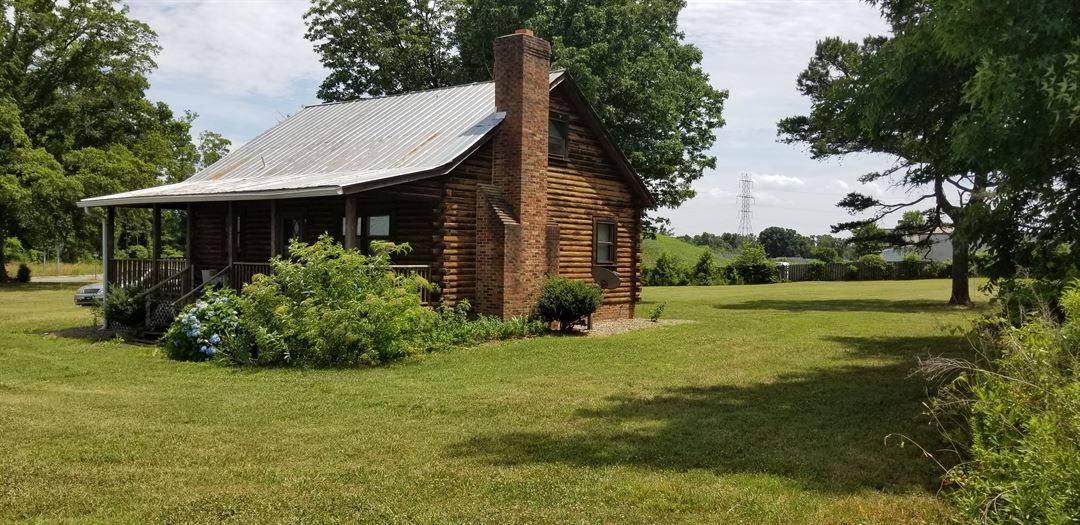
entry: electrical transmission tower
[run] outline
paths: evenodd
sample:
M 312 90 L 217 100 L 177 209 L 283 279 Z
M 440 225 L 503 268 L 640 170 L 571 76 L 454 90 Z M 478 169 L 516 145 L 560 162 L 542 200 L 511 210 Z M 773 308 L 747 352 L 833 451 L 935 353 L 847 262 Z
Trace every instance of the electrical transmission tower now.
M 740 221 L 738 233 L 741 238 L 748 238 L 753 235 L 752 221 L 753 213 L 753 204 L 755 199 L 753 191 L 753 178 L 747 173 L 743 173 L 740 182 L 740 193 L 737 198 L 739 207 Z

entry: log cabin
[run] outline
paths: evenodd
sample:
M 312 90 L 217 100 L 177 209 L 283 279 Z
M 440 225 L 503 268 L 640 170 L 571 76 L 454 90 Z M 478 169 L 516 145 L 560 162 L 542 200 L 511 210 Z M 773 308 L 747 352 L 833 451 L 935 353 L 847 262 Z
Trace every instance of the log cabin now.
M 363 249 L 375 240 L 410 244 L 412 251 L 393 260 L 397 271 L 417 272 L 437 286 L 441 300 L 451 304 L 467 299 L 478 312 L 507 318 L 530 313 L 544 278 L 552 274 L 590 281 L 597 266 L 619 273 L 619 287 L 606 291 L 596 318 L 632 318 L 639 295 L 639 247 L 642 213 L 655 202 L 568 73 L 549 69 L 550 44 L 525 29 L 495 40 L 493 81 L 345 102 L 307 106 L 183 182 L 81 200 L 80 207 L 103 207 L 103 254 L 106 286 L 138 286 L 148 290 L 148 324 L 167 325 L 182 305 L 195 299 L 207 283 L 224 283 L 239 289 L 256 274 L 270 272 L 270 258 L 285 254 L 291 238 L 309 242 L 327 232 L 349 249 Z M 151 259 L 114 259 L 114 225 L 117 206 L 153 209 Z M 184 258 L 161 259 L 160 225 L 162 209 L 183 210 L 186 226 Z

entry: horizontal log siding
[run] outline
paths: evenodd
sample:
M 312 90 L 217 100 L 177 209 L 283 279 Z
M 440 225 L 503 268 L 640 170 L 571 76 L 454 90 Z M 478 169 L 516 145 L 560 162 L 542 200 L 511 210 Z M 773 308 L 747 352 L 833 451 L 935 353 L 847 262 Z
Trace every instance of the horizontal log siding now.
M 234 260 L 242 262 L 261 262 L 269 260 L 270 256 L 271 228 L 270 219 L 271 211 L 269 201 L 243 201 L 234 203 L 234 213 L 239 220 L 236 250 L 234 254 Z
M 553 118 L 557 116 L 568 117 L 567 158 L 550 157 L 548 173 L 548 218 L 558 224 L 560 242 L 558 254 L 559 274 L 573 279 L 592 282 L 594 219 L 613 219 L 616 223 L 616 263 L 614 268 L 623 279 L 619 288 L 605 292 L 603 304 L 597 318 L 619 318 L 632 317 L 640 289 L 637 282 L 639 222 L 639 212 L 633 201 L 633 195 L 622 175 L 614 169 L 611 161 L 593 132 L 579 116 L 575 107 L 559 88 L 552 92 L 550 106 Z
M 436 265 L 432 279 L 441 287 L 444 299 L 452 305 L 465 298 L 475 304 L 476 284 L 476 225 L 477 181 L 490 182 L 492 166 L 492 146 L 489 142 L 454 169 L 448 176 L 442 178 L 442 198 L 439 204 L 438 233 L 437 242 L 434 248 Z
M 209 269 L 216 270 L 223 269 L 228 263 L 226 224 L 227 214 L 227 204 L 222 202 L 209 202 L 207 203 L 193 203 L 191 207 L 191 227 L 192 233 L 190 261 L 196 272 Z

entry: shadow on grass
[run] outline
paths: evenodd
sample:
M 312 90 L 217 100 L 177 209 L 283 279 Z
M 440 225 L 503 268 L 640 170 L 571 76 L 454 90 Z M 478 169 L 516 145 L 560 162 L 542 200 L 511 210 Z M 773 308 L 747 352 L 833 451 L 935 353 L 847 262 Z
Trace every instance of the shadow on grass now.
M 921 414 L 927 388 L 922 380 L 908 377 L 915 363 L 911 355 L 929 348 L 960 352 L 964 341 L 954 338 L 903 338 L 841 339 L 855 351 L 892 356 L 884 365 L 818 369 L 776 377 L 773 382 L 747 385 L 719 385 L 670 388 L 651 396 L 615 396 L 607 398 L 599 408 L 577 411 L 573 432 L 509 432 L 482 436 L 454 445 L 448 453 L 457 457 L 470 457 L 505 465 L 548 463 L 588 466 L 627 466 L 672 471 L 703 469 L 718 473 L 770 474 L 791 479 L 808 490 L 843 494 L 869 488 L 891 492 L 936 488 L 939 474 L 914 446 L 900 447 L 898 439 L 885 443 L 887 434 L 903 433 L 930 450 L 940 442 Z M 883 351 L 882 346 L 900 349 Z
M 792 299 L 762 299 L 733 304 L 717 304 L 714 308 L 724 310 L 778 310 L 799 312 L 810 311 L 835 312 L 883 312 L 894 313 L 940 311 L 953 310 L 964 307 L 949 306 L 946 301 L 866 299 L 808 299 L 804 300 Z

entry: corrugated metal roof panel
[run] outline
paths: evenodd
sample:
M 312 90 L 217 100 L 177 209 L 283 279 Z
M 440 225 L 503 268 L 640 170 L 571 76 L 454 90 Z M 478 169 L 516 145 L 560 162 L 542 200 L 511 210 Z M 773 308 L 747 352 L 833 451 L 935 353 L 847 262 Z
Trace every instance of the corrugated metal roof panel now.
M 504 114 L 495 111 L 493 81 L 391 96 L 307 106 L 183 182 L 82 200 L 78 204 L 83 207 L 178 202 L 197 200 L 234 200 L 342 194 L 346 187 L 392 183 L 393 179 L 410 175 L 447 173 L 467 154 L 480 145 L 488 134 L 502 121 Z M 563 72 L 551 72 L 550 81 L 555 85 Z

